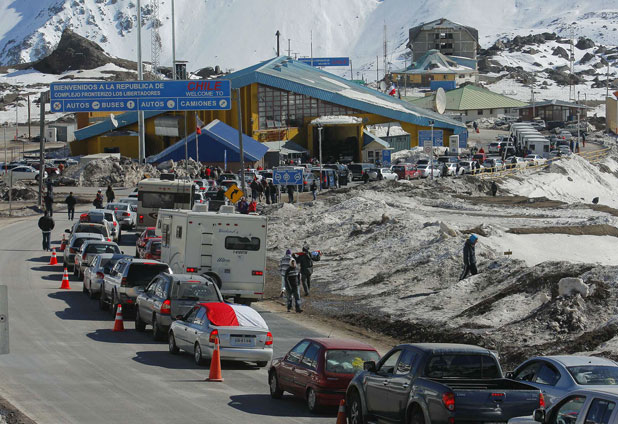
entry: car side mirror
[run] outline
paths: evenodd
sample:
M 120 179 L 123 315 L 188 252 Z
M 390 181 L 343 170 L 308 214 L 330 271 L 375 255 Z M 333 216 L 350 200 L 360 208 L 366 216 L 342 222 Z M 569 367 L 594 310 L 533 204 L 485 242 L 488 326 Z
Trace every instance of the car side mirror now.
M 175 318 L 175 319 L 180 321 L 184 321 L 184 316 L 182 315 L 177 315 Z
M 69 229 L 65 229 L 65 233 L 70 233 L 70 230 Z
M 377 370 L 375 361 L 366 361 L 368 362 L 364 362 L 363 368 L 365 369 L 363 370 L 370 372 L 375 373 L 376 371 Z
M 545 409 L 536 409 L 534 412 L 534 421 L 542 423 L 545 423 L 546 413 Z
M 510 379 L 514 379 L 514 372 L 506 372 L 505 374 L 505 378 Z

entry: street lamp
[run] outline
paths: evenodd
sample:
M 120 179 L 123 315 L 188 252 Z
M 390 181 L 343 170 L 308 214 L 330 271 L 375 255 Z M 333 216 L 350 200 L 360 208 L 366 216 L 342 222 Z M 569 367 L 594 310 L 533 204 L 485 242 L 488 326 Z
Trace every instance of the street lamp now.
M 319 145 L 319 153 L 320 173 L 320 178 L 319 189 L 321 192 L 322 188 L 322 177 L 323 179 L 322 172 L 323 168 L 322 167 L 322 132 L 323 128 L 322 125 L 318 125 Z
M 431 151 L 430 155 L 431 173 L 431 180 L 433 180 L 434 175 L 434 167 L 433 163 L 434 151 L 433 145 L 434 147 L 434 129 L 435 121 L 430 119 L 429 123 L 431 127 Z

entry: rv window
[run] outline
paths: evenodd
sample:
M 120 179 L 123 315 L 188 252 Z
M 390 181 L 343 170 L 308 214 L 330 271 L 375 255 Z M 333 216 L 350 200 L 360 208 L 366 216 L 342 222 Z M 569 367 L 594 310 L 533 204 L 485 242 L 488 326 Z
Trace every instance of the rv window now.
M 164 193 L 146 192 L 140 191 L 138 195 L 141 196 L 142 207 L 146 208 L 174 209 L 174 193 Z
M 534 144 L 530 144 L 529 147 L 529 148 L 531 151 L 535 151 L 536 149 L 535 150 L 535 146 Z
M 182 228 L 181 226 L 177 226 L 176 229 L 176 238 L 182 238 Z
M 260 239 L 256 237 L 250 237 L 252 238 L 244 237 L 232 236 L 228 236 L 225 240 L 225 248 L 229 250 L 237 250 L 258 251 L 260 248 Z

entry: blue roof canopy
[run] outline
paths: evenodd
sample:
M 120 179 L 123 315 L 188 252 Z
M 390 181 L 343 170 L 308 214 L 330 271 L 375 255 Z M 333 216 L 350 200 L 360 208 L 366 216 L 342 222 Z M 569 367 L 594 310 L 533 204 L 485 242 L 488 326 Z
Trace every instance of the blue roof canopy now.
M 179 141 L 156 155 L 151 156 L 146 159 L 150 163 L 160 163 L 170 160 L 179 161 L 185 159 L 185 145 L 187 145 L 188 155 L 191 158 L 196 159 L 196 136 L 197 138 L 199 153 L 199 162 L 206 162 L 222 163 L 227 155 L 227 163 L 240 162 L 240 152 L 238 136 L 238 131 L 232 127 L 218 120 L 215 120 L 210 123 L 201 129 L 202 134 L 198 135 L 194 132 L 186 138 Z M 243 139 L 244 161 L 253 162 L 261 160 L 268 150 L 268 147 L 248 136 L 243 134 Z
M 81 141 L 90 138 L 98 136 L 123 127 L 137 123 L 138 119 L 138 112 L 127 112 L 114 117 L 119 125 L 115 127 L 109 118 L 92 125 L 83 128 L 79 130 L 75 131 L 75 137 L 77 141 Z M 145 120 L 164 113 L 157 111 L 145 111 L 144 114 Z

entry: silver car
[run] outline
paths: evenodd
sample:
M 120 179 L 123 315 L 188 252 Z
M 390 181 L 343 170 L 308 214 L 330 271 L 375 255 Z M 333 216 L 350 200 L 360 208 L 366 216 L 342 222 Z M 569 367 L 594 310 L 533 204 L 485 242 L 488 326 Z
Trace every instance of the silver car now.
M 100 209 L 91 210 L 87 213 L 89 222 L 94 223 L 103 223 L 108 226 L 113 240 L 118 243 L 120 243 L 121 237 L 122 235 L 120 226 L 116 218 L 116 214 L 112 210 Z
M 568 356 L 544 356 L 534 357 L 526 361 L 517 367 L 514 372 L 508 374 L 507 376 L 516 380 L 523 381 L 540 389 L 544 396 L 546 405 L 550 406 L 568 393 L 580 389 L 604 389 L 611 388 L 618 389 L 618 364 L 611 360 L 600 357 L 584 356 Z
M 75 271 L 75 256 L 77 252 L 83 243 L 87 240 L 95 240 L 104 241 L 105 239 L 103 235 L 95 233 L 83 233 L 77 232 L 73 233 L 63 253 L 63 266 L 69 270 Z
M 135 228 L 137 221 L 137 213 L 132 210 L 130 204 L 126 203 L 107 203 L 106 209 L 114 212 L 117 221 L 121 229 L 131 229 Z
M 183 316 L 198 302 L 224 302 L 216 284 L 212 279 L 190 274 L 174 274 L 162 273 L 155 277 L 152 281 L 137 298 L 136 304 L 135 327 L 137 331 L 144 331 L 147 324 L 153 326 L 153 336 L 155 340 L 165 340 L 174 317 Z
M 215 340 L 219 339 L 221 360 L 228 360 L 254 362 L 260 367 L 265 367 L 272 358 L 273 352 L 273 338 L 266 323 L 258 312 L 247 306 L 235 304 L 219 303 L 198 303 L 184 317 L 180 317 L 171 324 L 168 336 L 168 345 L 170 353 L 175 354 L 182 350 L 193 354 L 195 363 L 200 365 L 211 360 L 215 345 Z
M 97 298 L 100 294 L 105 275 L 109 275 L 110 271 L 118 260 L 130 256 L 120 254 L 103 253 L 105 254 L 98 254 L 90 257 L 88 266 L 83 272 L 84 277 L 83 284 L 83 291 L 89 294 L 89 298 Z
M 119 247 L 116 243 L 98 240 L 86 240 L 77 251 L 75 257 L 75 264 L 73 274 L 79 279 L 83 279 L 84 270 L 88 267 L 89 259 L 94 255 L 105 253 L 111 253 L 120 254 L 121 252 Z

